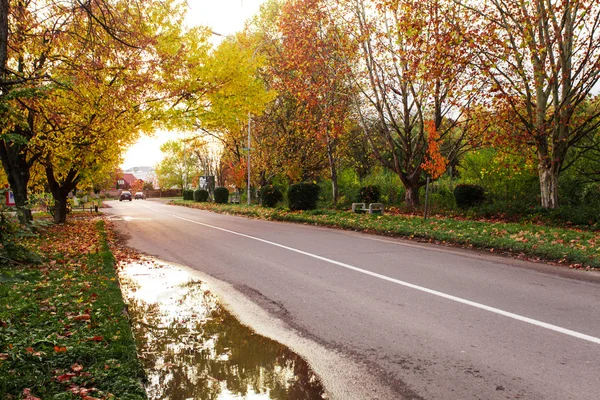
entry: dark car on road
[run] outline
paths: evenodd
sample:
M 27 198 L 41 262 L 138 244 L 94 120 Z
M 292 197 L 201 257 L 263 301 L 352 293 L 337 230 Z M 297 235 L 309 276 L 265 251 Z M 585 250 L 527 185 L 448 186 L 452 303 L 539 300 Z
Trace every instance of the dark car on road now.
M 127 191 L 124 191 L 120 194 L 119 201 L 127 200 L 132 201 L 132 196 L 131 192 Z
M 145 196 L 143 192 L 136 192 L 134 198 L 137 199 L 145 199 Z

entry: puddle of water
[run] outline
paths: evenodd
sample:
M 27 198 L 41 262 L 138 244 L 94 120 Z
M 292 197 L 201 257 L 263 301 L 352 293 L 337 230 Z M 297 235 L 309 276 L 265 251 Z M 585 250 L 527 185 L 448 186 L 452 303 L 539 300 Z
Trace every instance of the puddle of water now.
M 148 262 L 126 265 L 119 272 L 123 295 L 129 305 L 129 312 L 138 346 L 138 353 L 143 363 L 148 379 L 146 387 L 149 398 L 179 400 L 200 399 L 326 399 L 324 389 L 306 362 L 296 354 L 275 341 L 256 334 L 241 324 L 221 305 L 205 283 L 193 281 L 186 272 L 173 266 Z

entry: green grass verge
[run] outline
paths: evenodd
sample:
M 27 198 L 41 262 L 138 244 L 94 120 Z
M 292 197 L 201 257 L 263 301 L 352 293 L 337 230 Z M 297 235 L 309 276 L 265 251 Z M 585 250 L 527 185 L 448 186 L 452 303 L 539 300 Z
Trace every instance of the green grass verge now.
M 140 364 L 114 267 L 116 261 L 109 249 L 103 220 L 94 221 L 86 218 L 61 226 L 53 226 L 36 238 L 30 239 L 25 245 L 38 251 L 45 258 L 41 265 L 24 265 L 0 268 L 0 399 L 79 399 L 83 398 L 120 399 L 147 399 L 142 383 L 143 371 Z
M 233 205 L 223 205 L 176 200 L 174 204 L 225 213 L 269 220 L 305 223 L 351 230 L 368 232 L 392 236 L 484 249 L 495 252 L 504 252 L 516 255 L 524 255 L 531 259 L 538 259 L 562 263 L 577 267 L 600 268 L 600 232 L 543 226 L 532 224 L 509 223 L 480 221 L 445 218 L 431 218 L 425 221 L 420 217 L 400 215 L 389 215 L 377 216 L 330 210 L 319 210 L 300 212 L 292 212 L 279 208 L 265 208 L 257 206 Z

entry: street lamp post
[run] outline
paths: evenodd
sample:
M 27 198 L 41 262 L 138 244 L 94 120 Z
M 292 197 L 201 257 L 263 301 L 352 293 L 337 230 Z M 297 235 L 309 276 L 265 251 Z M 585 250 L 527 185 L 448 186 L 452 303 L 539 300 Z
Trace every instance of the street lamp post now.
M 250 156 L 251 148 L 251 113 L 252 112 L 248 111 L 248 118 L 247 141 L 247 204 L 251 206 L 251 154 Z M 259 49 L 266 44 L 278 39 L 279 38 L 271 38 L 261 42 L 254 50 L 252 55 L 250 59 L 251 63 L 253 61 Z M 230 35 L 224 35 L 214 31 L 210 31 L 213 35 L 225 37 L 233 37 Z

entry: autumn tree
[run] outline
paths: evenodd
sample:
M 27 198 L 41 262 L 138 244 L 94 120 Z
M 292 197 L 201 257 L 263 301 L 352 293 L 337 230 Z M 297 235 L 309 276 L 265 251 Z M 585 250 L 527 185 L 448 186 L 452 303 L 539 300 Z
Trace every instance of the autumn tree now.
M 22 1 L 15 2 L 4 1 L 0 2 L 0 68 L 2 68 L 0 76 L 0 117 L 2 124 L 0 132 L 0 158 L 13 193 L 21 222 L 26 223 L 32 220 L 31 212 L 27 206 L 27 191 L 31 175 L 30 171 L 40 154 L 33 154 L 27 146 L 28 141 L 33 137 L 33 126 L 35 119 L 35 113 L 19 104 L 19 99 L 39 95 L 39 91 L 35 91 L 35 83 L 39 83 L 43 78 L 49 53 L 55 41 L 53 35 L 44 40 L 42 35 L 45 28 L 37 24 L 34 12 L 38 6 L 37 2 L 26 3 Z
M 527 143 L 535 148 L 541 192 L 541 206 L 547 208 L 558 207 L 558 177 L 565 167 L 565 163 L 569 150 L 587 137 L 598 126 L 599 102 L 589 102 L 596 107 L 585 113 L 578 112 L 590 98 L 593 89 L 600 80 L 600 4 L 595 0 L 580 0 L 558 1 L 536 0 L 526 2 L 515 0 L 490 0 L 475 2 L 455 0 L 471 12 L 479 20 L 479 24 L 487 27 L 485 35 L 488 39 L 485 44 L 473 42 L 478 45 L 479 66 L 491 82 L 491 89 L 495 95 L 493 99 L 493 109 L 498 110 L 501 115 L 507 115 L 504 132 L 518 143 Z
M 11 37 L 8 66 L 18 85 L 18 92 L 13 85 L 9 104 L 10 109 L 2 115 L 12 117 L 12 124 L 6 124 L 3 133 L 3 146 L 15 150 L 11 143 L 17 143 L 20 147 L 3 159 L 4 167 L 12 159 L 20 160 L 20 165 L 6 172 L 10 175 L 25 176 L 33 159 L 43 164 L 50 189 L 56 201 L 55 222 L 65 222 L 67 194 L 80 182 L 107 173 L 116 166 L 125 147 L 133 142 L 141 131 L 148 129 L 164 111 L 161 101 L 164 96 L 164 78 L 171 70 L 162 61 L 177 61 L 183 52 L 173 51 L 170 42 L 177 37 L 179 26 L 183 17 L 181 5 L 176 1 L 157 2 L 151 1 L 101 1 L 68 3 L 42 0 L 16 3 L 13 36 Z M 21 185 L 22 197 L 26 199 L 26 185 Z
M 155 28 L 145 22 L 145 13 L 132 13 L 127 9 L 120 15 L 116 9 L 95 29 L 90 14 L 102 14 L 104 10 L 101 5 L 87 4 L 81 8 L 71 11 L 68 29 L 58 35 L 60 40 L 55 44 L 54 51 L 57 57 L 48 70 L 52 87 L 43 97 L 36 97 L 23 102 L 27 109 L 34 111 L 37 117 L 35 124 L 36 133 L 28 145 L 40 155 L 40 161 L 45 168 L 48 184 L 56 203 L 55 222 L 63 223 L 66 218 L 66 196 L 86 177 L 106 173 L 119 162 L 121 153 L 127 145 L 132 144 L 142 130 L 149 127 L 151 121 L 144 111 L 145 89 L 152 82 L 153 62 L 144 62 L 144 56 L 155 38 L 143 30 Z M 116 38 L 113 30 L 121 22 L 120 36 Z M 70 62 L 62 62 L 65 57 Z
M 269 104 L 263 115 L 256 119 L 253 131 L 256 148 L 253 152 L 255 165 L 254 170 L 260 186 L 264 186 L 272 182 L 273 178 L 280 177 L 285 179 L 291 183 L 316 180 L 322 176 L 328 165 L 324 140 L 316 135 L 311 135 L 302 129 L 302 122 L 298 121 L 304 116 L 305 108 L 301 106 L 290 92 L 284 91 L 278 93 L 277 99 Z
M 281 83 L 285 71 L 283 67 L 287 56 L 282 42 L 283 38 L 280 23 L 281 12 L 286 2 L 278 0 L 271 0 L 262 4 L 260 13 L 247 25 L 244 35 L 253 39 L 253 58 L 259 61 L 254 75 L 272 93 L 270 101 L 266 104 L 262 113 L 253 115 L 251 128 L 252 134 L 252 181 L 262 187 L 277 178 L 294 182 L 319 179 L 327 168 L 325 141 L 322 135 L 309 134 L 303 129 L 308 123 L 301 120 L 306 117 L 307 109 L 304 102 L 299 99 L 295 92 Z M 236 166 L 232 171 L 241 171 Z M 226 156 L 231 153 L 227 149 Z
M 284 4 L 281 13 L 279 26 L 283 37 L 283 61 L 278 79 L 274 81 L 278 90 L 290 93 L 296 100 L 298 116 L 295 120 L 301 134 L 314 137 L 319 140 L 323 141 L 332 183 L 333 203 L 337 203 L 338 195 L 337 172 L 339 161 L 339 141 L 344 132 L 352 101 L 349 91 L 349 82 L 347 78 L 354 60 L 356 45 L 340 29 L 327 7 L 327 0 L 311 0 L 307 1 L 291 0 Z
M 273 92 L 268 90 L 258 75 L 257 70 L 263 61 L 257 51 L 261 46 L 260 38 L 242 32 L 234 36 L 228 36 L 214 49 L 207 52 L 207 56 L 183 72 L 189 78 L 184 90 L 186 97 L 174 105 L 174 121 L 181 130 L 195 131 L 198 136 L 209 136 L 218 141 L 226 154 L 223 160 L 226 165 L 230 165 L 229 170 L 237 170 L 247 157 L 246 153 L 248 124 L 253 116 L 261 115 L 265 106 L 273 97 Z
M 360 0 L 337 0 L 346 10 L 346 28 L 360 44 L 362 63 L 354 72 L 353 79 L 361 94 L 354 99 L 365 135 L 377 160 L 398 175 L 406 189 L 405 202 L 411 207 L 419 204 L 418 190 L 425 184 L 425 176 L 439 175 L 448 163 L 454 162 L 468 147 L 469 108 L 479 96 L 479 84 L 470 63 L 474 55 L 469 41 L 478 32 L 472 32 L 468 14 L 449 0 L 379 0 L 372 2 Z M 432 151 L 431 145 L 436 145 L 437 151 Z

